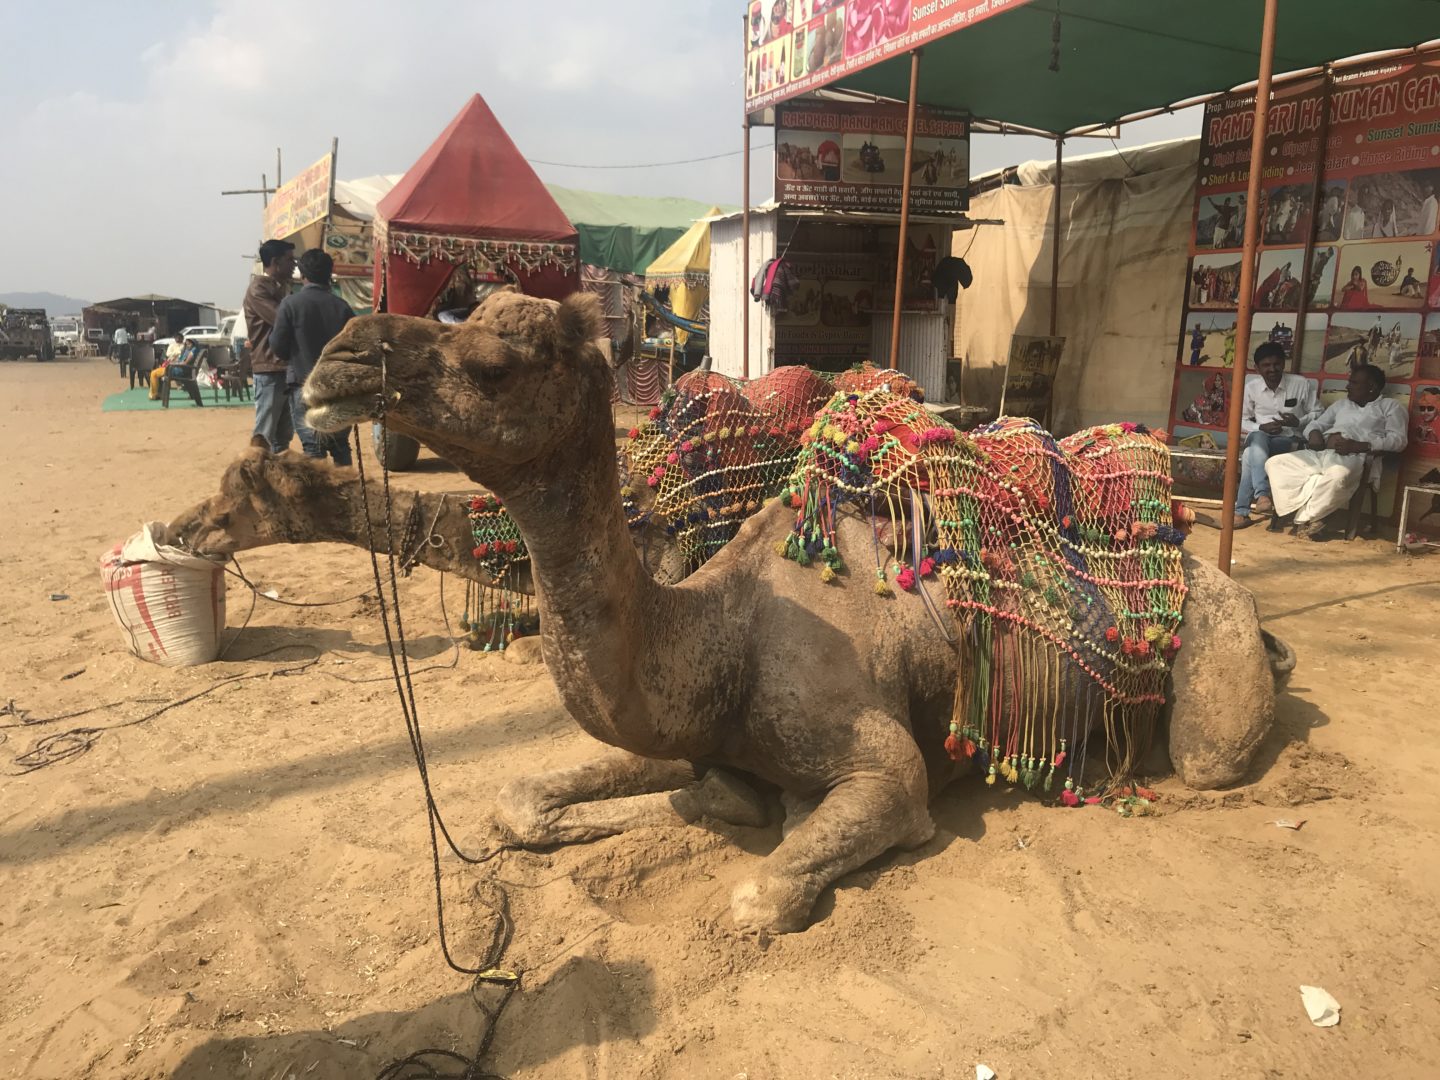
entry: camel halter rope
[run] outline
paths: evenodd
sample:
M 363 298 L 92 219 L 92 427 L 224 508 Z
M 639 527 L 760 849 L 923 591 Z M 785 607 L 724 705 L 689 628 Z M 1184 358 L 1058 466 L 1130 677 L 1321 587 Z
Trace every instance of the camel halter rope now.
M 493 883 L 496 899 L 493 903 L 476 897 L 495 917 L 491 939 L 481 961 L 474 967 L 458 963 L 451 952 L 446 929 L 439 843 L 441 836 L 452 854 L 468 865 L 486 864 L 504 848 L 479 856 L 463 852 L 450 833 L 434 799 L 412 681 L 398 591 L 389 471 L 384 454 L 380 455 L 384 519 L 387 538 L 389 601 L 381 576 L 365 482 L 363 443 L 358 424 L 353 430 L 356 463 L 367 532 L 367 542 L 376 595 L 397 695 L 423 790 L 428 825 L 439 940 L 444 960 L 453 971 L 473 976 L 471 996 L 488 1025 L 475 1054 L 470 1059 L 447 1049 L 429 1048 L 389 1064 L 376 1080 L 443 1076 L 429 1057 L 463 1066 L 457 1080 L 504 1080 L 497 1074 L 483 1071 L 480 1064 L 494 1039 L 500 1017 L 520 983 L 520 973 L 496 967 L 514 935 L 507 896 L 502 886 Z M 374 417 L 385 435 L 388 376 L 383 352 L 381 359 L 382 382 Z M 477 992 L 485 985 L 502 987 L 502 994 L 494 1007 L 487 1007 Z M 394 616 L 393 633 L 390 620 L 392 607 Z M 427 1070 L 416 1075 L 414 1069 Z

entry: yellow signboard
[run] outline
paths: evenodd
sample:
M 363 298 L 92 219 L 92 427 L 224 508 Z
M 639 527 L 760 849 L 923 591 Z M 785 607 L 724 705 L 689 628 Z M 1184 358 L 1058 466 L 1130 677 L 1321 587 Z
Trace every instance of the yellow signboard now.
M 294 235 L 307 226 L 328 216 L 330 203 L 333 155 L 327 154 L 277 190 L 264 210 L 264 239 L 284 239 Z

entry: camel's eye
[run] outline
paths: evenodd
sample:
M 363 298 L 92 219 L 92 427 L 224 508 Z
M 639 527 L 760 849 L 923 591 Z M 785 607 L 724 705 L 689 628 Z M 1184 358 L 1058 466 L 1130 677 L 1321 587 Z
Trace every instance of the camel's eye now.
M 225 529 L 229 527 L 231 520 L 231 515 L 227 512 L 222 512 L 214 515 L 211 522 L 212 526 L 219 529 Z
M 488 363 L 479 362 L 469 365 L 469 372 L 483 391 L 494 391 L 500 389 L 509 378 L 512 372 L 510 366 L 504 363 Z

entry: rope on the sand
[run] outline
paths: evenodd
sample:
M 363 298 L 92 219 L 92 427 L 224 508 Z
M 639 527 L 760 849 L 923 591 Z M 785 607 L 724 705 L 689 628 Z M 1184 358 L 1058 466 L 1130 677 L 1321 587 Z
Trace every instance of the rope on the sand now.
M 426 1048 L 389 1064 L 376 1080 L 505 1080 L 497 1074 L 484 1071 L 480 1064 L 494 1038 L 500 1017 L 520 983 L 520 974 L 498 967 L 514 933 L 508 910 L 508 897 L 501 885 L 492 883 L 500 899 L 494 904 L 480 902 L 496 915 L 491 944 L 476 967 L 457 963 L 450 950 L 445 922 L 439 839 L 442 835 L 450 851 L 465 863 L 476 865 L 490 861 L 500 850 L 476 857 L 462 851 L 446 826 L 433 796 L 408 657 L 398 589 L 388 466 L 381 460 L 384 522 L 387 534 L 387 559 L 390 597 L 387 601 L 381 575 L 365 481 L 363 445 L 357 426 L 353 431 L 370 560 L 394 684 L 423 789 L 429 834 L 439 942 L 446 964 L 457 972 L 474 976 L 470 994 L 487 1021 L 486 1032 L 471 1059 L 449 1050 Z M 381 361 L 382 389 L 377 398 L 376 418 L 384 435 L 386 370 L 383 354 Z M 486 1009 L 477 993 L 485 985 L 501 987 L 501 997 L 492 1009 Z M 446 1063 L 462 1067 L 460 1072 L 439 1072 Z M 393 634 L 390 621 L 392 607 L 395 622 Z
M 161 697 L 140 697 L 109 702 L 48 717 L 36 717 L 10 699 L 0 709 L 0 718 L 12 717 L 15 723 L 0 723 L 0 746 L 8 741 L 7 731 L 44 726 L 130 705 L 164 703 L 157 708 L 135 718 L 104 726 L 73 728 L 42 737 L 30 749 L 12 759 L 18 770 L 3 775 L 18 777 L 77 757 L 89 751 L 106 732 L 140 725 L 229 685 L 252 679 L 298 675 L 310 671 L 354 685 L 388 681 L 389 675 L 356 678 L 316 667 L 330 650 L 314 649 L 314 655 L 291 666 L 228 676 L 195 693 L 167 702 Z M 460 647 L 451 627 L 445 600 L 445 575 L 440 576 L 439 603 L 446 634 L 451 642 L 451 656 L 448 662 L 427 665 L 409 672 L 412 676 L 439 670 L 453 670 L 459 663 Z M 252 604 L 244 622 L 221 652 L 222 659 L 247 626 L 254 610 L 254 596 L 264 596 L 241 573 L 241 577 L 252 591 Z M 289 649 L 314 647 L 305 645 L 280 645 L 243 659 L 255 660 Z M 298 604 L 294 606 L 327 606 L 346 600 L 319 604 Z

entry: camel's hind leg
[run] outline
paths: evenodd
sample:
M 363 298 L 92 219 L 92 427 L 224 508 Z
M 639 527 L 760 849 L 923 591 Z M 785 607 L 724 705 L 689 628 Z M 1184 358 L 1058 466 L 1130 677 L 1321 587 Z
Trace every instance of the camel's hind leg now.
M 883 758 L 837 782 L 807 817 L 786 834 L 780 845 L 765 859 L 754 877 L 738 885 L 731 897 L 732 914 L 739 929 L 787 932 L 802 929 L 820 892 L 832 882 L 893 847 L 914 847 L 928 840 L 935 830 L 927 808 L 928 780 L 921 754 L 906 730 L 888 716 L 876 713 L 859 719 L 871 737 L 886 735 Z
M 502 826 L 522 845 L 540 845 L 591 840 L 642 827 L 687 825 L 707 816 L 735 824 L 757 826 L 765 823 L 765 810 L 758 796 L 734 776 L 715 769 L 697 781 L 694 767 L 689 762 L 655 760 L 613 750 L 584 765 L 518 779 L 505 785 L 496 796 L 496 807 Z

